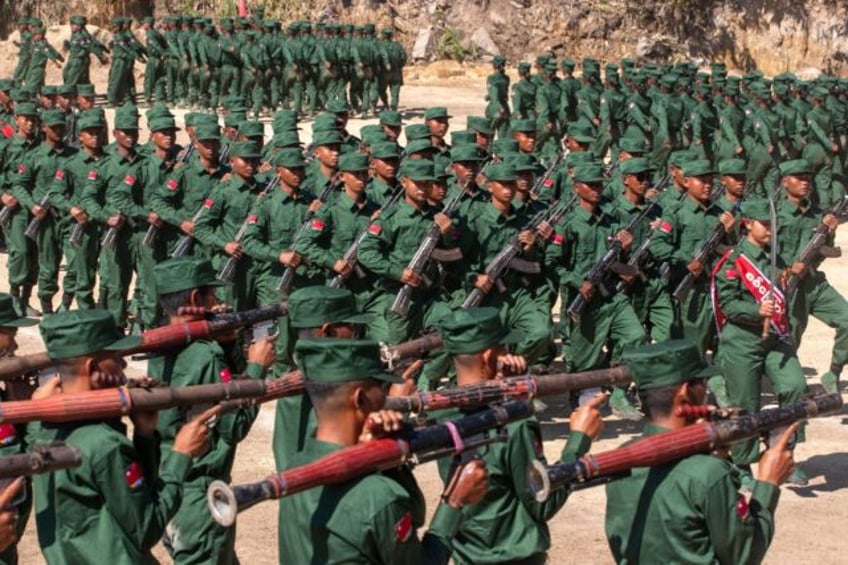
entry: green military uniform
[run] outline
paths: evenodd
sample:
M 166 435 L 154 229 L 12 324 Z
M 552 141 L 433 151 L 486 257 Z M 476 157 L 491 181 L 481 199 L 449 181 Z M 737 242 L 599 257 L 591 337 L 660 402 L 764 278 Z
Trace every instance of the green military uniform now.
M 771 320 L 767 338 L 762 338 L 763 320 L 759 313 L 759 302 L 768 297 L 764 292 L 768 283 L 762 276 L 769 277 L 770 268 L 768 252 L 746 238 L 723 257 L 714 274 L 713 291 L 717 324 L 721 327 L 718 361 L 727 382 L 728 396 L 732 405 L 754 413 L 760 408 L 760 379 L 763 374 L 770 380 L 781 406 L 799 402 L 806 391 L 805 378 L 794 346 L 791 342 L 787 307 L 781 294 L 775 298 L 779 312 Z M 732 450 L 734 460 L 737 464 L 746 465 L 756 461 L 759 455 L 757 439 L 736 443 Z M 766 200 L 746 200 L 743 216 L 767 224 L 770 218 L 769 205 Z M 752 291 L 748 284 L 754 285 L 757 289 Z M 780 260 L 777 269 L 784 265 Z
M 168 524 L 164 541 L 174 563 L 238 563 L 235 553 L 235 526 L 222 528 L 212 520 L 206 500 L 206 491 L 211 480 L 230 482 L 237 444 L 246 437 L 258 412 L 256 407 L 235 410 L 223 414 L 210 431 L 209 450 L 193 462 L 191 470 L 183 483 L 183 495 L 179 509 Z M 236 375 L 244 373 L 250 378 L 262 378 L 265 372 L 263 366 L 245 363 L 238 343 L 220 343 L 210 340 L 196 340 L 184 348 L 170 353 L 150 365 L 149 375 L 175 387 L 211 384 L 228 382 Z M 162 296 L 203 287 L 220 285 L 210 262 L 199 258 L 185 257 L 166 261 L 155 266 L 154 275 L 157 292 Z M 160 411 L 157 428 L 162 438 L 163 452 L 167 458 L 177 432 L 187 421 L 186 411 L 178 408 Z
M 478 503 L 466 506 L 462 510 L 463 520 L 453 540 L 454 562 L 461 565 L 506 563 L 543 564 L 548 562 L 547 552 L 551 544 L 551 536 L 547 523 L 564 505 L 570 494 L 569 489 L 559 489 L 544 502 L 537 502 L 529 486 L 527 469 L 536 461 L 546 465 L 540 424 L 535 417 L 507 424 L 508 441 L 489 445 L 481 455 L 489 472 L 489 484 L 486 496 Z M 518 334 L 508 332 L 500 321 L 498 312 L 492 308 L 475 308 L 453 312 L 439 324 L 445 350 L 452 355 L 476 354 L 503 343 L 513 342 L 520 338 Z M 583 433 L 572 431 L 558 459 L 564 463 L 574 461 L 589 451 L 591 439 Z M 439 461 L 440 476 L 445 484 L 450 480 L 451 460 L 444 458 Z M 445 421 L 461 414 L 455 411 L 440 414 Z
M 536 96 L 536 84 L 529 78 L 530 68 L 530 64 L 522 62 L 518 66 L 519 73 L 521 77 L 519 81 L 512 85 L 512 108 L 517 119 L 525 120 L 526 119 L 535 120 L 536 116 L 535 104 Z
M 26 75 L 23 82 L 29 90 L 39 93 L 44 85 L 46 73 L 46 66 L 48 61 L 64 61 L 64 57 L 44 39 L 45 28 L 41 28 L 34 30 L 33 40 L 30 46 L 30 59 Z M 34 38 L 38 35 L 42 36 L 39 40 Z
M 606 486 L 607 499 L 605 529 L 608 543 L 616 563 L 760 563 L 771 541 L 775 529 L 774 516 L 780 490 L 774 485 L 757 480 L 750 502 L 739 493 L 740 483 L 738 474 L 730 462 L 710 454 L 697 454 L 662 466 L 635 468 L 628 477 L 613 481 Z M 673 341 L 628 351 L 623 358 L 633 373 L 640 392 L 679 385 L 687 380 L 706 376 L 709 372 L 696 347 L 685 341 Z M 667 430 L 654 424 L 647 424 L 642 437 L 652 436 Z
M 403 70 L 407 63 L 407 55 L 402 45 L 392 39 L 393 32 L 390 28 L 386 28 L 381 31 L 382 40 L 378 44 L 381 60 L 381 67 L 378 72 L 378 91 L 384 107 L 394 111 L 398 111 L 400 87 L 404 85 Z M 388 88 L 388 98 L 385 92 Z
M 493 128 L 497 131 L 498 137 L 505 138 L 509 136 L 510 111 L 508 100 L 510 81 L 509 77 L 505 74 L 504 69 L 506 62 L 505 58 L 497 55 L 493 60 L 493 66 L 496 71 L 487 77 L 486 89 L 487 93 L 486 96 L 487 104 L 485 114 L 488 119 L 491 120 Z
M 21 18 L 18 26 L 22 26 L 20 32 L 20 40 L 17 45 L 18 47 L 18 59 L 13 74 L 13 78 L 16 84 L 22 84 L 26 76 L 30 61 L 32 40 L 32 34 L 29 30 L 29 18 Z
M 39 543 L 46 560 L 51 563 L 105 562 L 119 564 L 157 563 L 151 552 L 180 503 L 183 481 L 188 477 L 191 467 L 191 457 L 171 451 L 159 464 L 158 438 L 136 434 L 132 441 L 126 437 L 126 427 L 118 420 L 98 422 L 79 422 L 71 424 L 44 424 L 40 430 L 31 428 L 34 440 L 60 440 L 80 451 L 82 463 L 79 467 L 37 475 L 33 481 L 36 504 L 36 521 Z M 57 314 L 45 318 L 40 329 L 51 359 L 68 359 L 107 349 L 121 350 L 138 345 L 140 339 L 132 337 L 122 339 L 111 315 L 101 309 Z
M 144 87 L 144 100 L 151 105 L 154 94 L 158 103 L 163 103 L 166 98 L 166 76 L 165 61 L 168 49 L 164 35 L 155 28 L 153 18 L 148 16 L 143 21 L 148 26 L 145 32 L 147 59 L 145 70 Z
M 318 559 L 334 563 L 392 564 L 396 563 L 423 564 L 447 564 L 451 554 L 450 540 L 462 519 L 461 513 L 444 502 L 439 505 L 423 538 L 419 539 L 415 529 L 423 524 L 423 496 L 408 469 L 366 475 L 344 484 L 321 486 L 281 499 L 281 515 L 286 517 L 280 524 L 281 541 L 279 559 L 280 563 L 308 563 Z M 397 382 L 397 377 L 381 372 L 377 343 L 368 341 L 323 339 L 319 340 L 300 340 L 297 351 L 307 381 L 339 383 L 361 379 L 365 376 L 382 381 Z M 308 443 L 303 451 L 295 457 L 294 466 L 306 464 L 339 451 L 344 446 L 316 440 Z
M 87 21 L 84 16 L 71 16 L 70 21 L 72 32 L 70 38 L 64 42 L 65 49 L 68 53 L 68 59 L 63 69 L 62 75 L 64 84 L 71 85 L 90 84 L 90 55 L 95 55 L 103 65 L 106 61 L 105 56 L 106 50 L 105 46 L 93 37 L 85 27 Z

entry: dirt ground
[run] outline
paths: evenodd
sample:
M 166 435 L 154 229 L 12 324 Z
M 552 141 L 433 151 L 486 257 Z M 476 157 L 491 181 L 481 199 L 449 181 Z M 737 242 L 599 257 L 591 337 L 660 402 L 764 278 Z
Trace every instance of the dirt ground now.
M 813 420 L 808 429 L 808 441 L 798 446 L 795 456 L 811 479 L 809 487 L 783 487 L 777 514 L 777 531 L 766 562 L 818 565 L 843 563 L 841 537 L 836 534 L 848 521 L 848 451 L 845 440 L 845 426 L 848 421 L 843 415 Z M 407 122 L 420 121 L 425 106 L 446 105 L 453 116 L 452 129 L 463 129 L 468 114 L 482 115 L 485 78 L 479 71 L 464 75 L 455 64 L 427 69 L 413 68 L 401 99 Z M 549 522 L 552 535 L 551 563 L 559 565 L 611 561 L 603 530 L 605 499 L 602 487 L 575 492 L 561 512 Z M 242 563 L 253 565 L 271 564 L 276 561 L 277 504 L 269 502 L 254 507 L 239 517 L 237 550 Z M 253 482 L 273 471 L 271 445 L 274 405 L 263 406 L 251 433 L 240 447 L 233 474 L 234 483 Z M 810 382 L 818 382 L 818 376 L 828 369 L 833 331 L 813 319 L 810 324 L 800 350 L 800 358 Z M 547 457 L 557 459 L 567 436 L 567 417 L 560 402 L 553 400 L 541 417 Z M 614 448 L 638 433 L 640 425 L 610 417 L 601 438 L 592 449 L 599 450 Z M 441 487 L 434 462 L 415 469 L 415 473 L 427 498 L 430 513 L 436 507 Z M 32 522 L 19 545 L 21 563 L 43 563 L 37 544 L 35 527 Z M 824 267 L 833 285 L 848 294 L 848 259 L 834 259 L 826 262 Z M 21 332 L 21 355 L 44 350 L 36 329 L 24 328 Z M 4 254 L 0 259 L 0 288 L 7 289 L 5 258 Z M 848 249 L 848 229 L 842 227 L 837 240 Z M 133 363 L 130 370 L 135 375 L 144 374 L 144 365 Z M 363 123 L 375 123 L 352 119 L 350 129 L 355 133 Z M 160 544 L 154 552 L 163 562 L 169 561 Z M 302 139 L 309 140 L 309 127 L 301 131 Z

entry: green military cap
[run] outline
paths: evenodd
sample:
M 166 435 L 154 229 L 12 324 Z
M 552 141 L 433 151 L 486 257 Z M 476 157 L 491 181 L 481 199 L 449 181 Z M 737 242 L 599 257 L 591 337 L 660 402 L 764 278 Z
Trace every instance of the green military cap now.
M 65 97 L 72 96 L 76 96 L 76 86 L 72 84 L 61 84 L 56 87 L 56 93 Z
M 581 143 L 591 143 L 595 141 L 594 131 L 590 125 L 581 125 L 580 123 L 576 122 L 570 125 L 567 129 L 567 136 Z
M 405 135 L 407 140 L 410 141 L 418 139 L 430 139 L 429 127 L 425 124 L 410 124 L 404 128 Z
M 30 318 L 19 316 L 14 306 L 14 298 L 10 295 L 6 293 L 0 293 L 0 327 L 23 327 L 32 326 L 38 324 L 37 320 Z
M 740 204 L 740 213 L 742 217 L 759 221 L 765 223 L 769 222 L 771 217 L 771 206 L 768 198 L 747 198 Z
M 91 309 L 87 310 L 74 311 L 45 315 L 39 329 L 50 358 L 56 360 L 82 356 L 105 350 L 125 350 L 139 345 L 142 339 L 138 336 L 124 337 L 118 329 L 113 317 L 108 311 L 100 309 Z
M 810 93 L 810 96 L 817 99 L 825 99 L 829 96 L 829 91 L 826 87 L 820 86 L 815 86 Z
M 78 84 L 76 87 L 77 96 L 84 97 L 96 97 L 96 92 L 93 84 Z
M 374 24 L 372 23 L 366 23 L 363 27 L 363 31 L 367 33 L 371 33 L 375 32 L 376 28 Z
M 449 168 L 449 164 L 442 158 L 437 156 L 433 161 L 433 169 L 434 177 L 439 181 L 443 181 L 453 176 L 453 172 Z
M 687 162 L 682 165 L 682 172 L 685 178 L 711 175 L 715 173 L 714 168 L 709 160 L 701 159 L 695 159 Z
M 312 142 L 313 146 L 341 144 L 343 140 L 342 141 L 341 133 L 337 130 L 327 130 L 323 131 L 314 132 Z
M 521 72 L 529 72 L 531 69 L 531 64 L 527 62 L 520 62 L 517 66 L 518 70 Z
M 557 65 L 555 61 L 547 61 L 544 66 L 543 68 L 544 72 L 554 74 L 556 73 L 558 69 Z
M 157 118 L 164 117 L 173 117 L 173 115 L 168 107 L 163 104 L 155 104 L 146 111 L 145 114 L 147 120 L 150 121 Z
M 176 125 L 175 119 L 172 117 L 163 117 L 165 116 L 153 118 L 149 123 L 149 128 L 151 132 L 154 132 L 172 129 L 175 130 L 179 129 Z
M 239 141 L 231 143 L 230 147 L 230 157 L 238 157 L 244 159 L 256 159 L 261 158 L 261 153 L 257 144 L 251 141 Z
M 98 109 L 92 109 L 81 112 L 78 121 L 78 125 L 81 130 L 92 128 L 101 128 L 107 125 L 103 112 Z
M 41 89 L 41 96 L 55 96 L 57 93 L 57 87 L 54 85 L 43 85 Z
M 283 130 L 294 130 L 299 129 L 297 125 L 298 118 L 296 111 L 288 109 L 281 109 L 274 113 L 272 122 L 274 131 Z
M 650 151 L 650 146 L 648 140 L 644 136 L 638 135 L 623 136 L 619 141 L 619 149 L 624 151 L 632 155 L 641 155 Z
M 338 163 L 338 168 L 340 172 L 352 172 L 367 171 L 369 167 L 368 157 L 364 154 L 359 152 L 350 152 L 340 156 Z
M 15 87 L 15 81 L 12 79 L 4 78 L 0 80 L 0 91 L 7 92 L 11 90 Z
M 460 146 L 470 144 L 476 144 L 477 138 L 475 131 L 465 130 L 457 130 L 451 132 L 451 143 L 454 149 L 458 148 Z
M 372 317 L 358 311 L 355 298 L 352 292 L 346 289 L 336 289 L 320 285 L 298 289 L 290 295 L 288 302 L 288 308 L 290 324 L 294 328 L 316 328 L 328 323 L 368 324 Z
M 501 155 L 512 153 L 517 153 L 519 150 L 518 142 L 516 140 L 508 138 L 500 138 L 492 142 L 490 148 L 492 154 Z
M 334 114 L 347 113 L 350 111 L 350 107 L 347 102 L 343 99 L 338 98 L 334 98 L 325 104 L 325 109 L 326 111 Z
M 349 23 L 345 24 L 343 24 L 342 27 L 343 31 L 348 32 L 352 32 L 354 29 L 354 25 Z
M 565 159 L 566 168 L 572 168 L 580 165 L 589 164 L 594 164 L 596 160 L 593 154 L 587 151 L 580 151 L 576 152 L 572 152 L 567 155 Z
M 533 171 L 533 172 L 537 171 L 539 167 L 539 163 L 535 156 L 531 154 L 521 153 L 506 153 L 505 161 L 517 172 Z M 485 172 L 488 179 L 489 177 L 489 169 Z
M 123 25 L 123 18 L 116 16 L 117 17 L 113 17 L 110 21 L 110 26 L 115 27 Z
M 370 155 L 374 158 L 383 160 L 390 159 L 396 159 L 400 157 L 400 148 L 397 143 L 389 141 L 384 142 L 374 143 L 371 147 Z
M 151 16 L 146 16 L 142 18 L 142 22 L 144 23 L 153 24 L 154 22 L 154 18 Z
M 426 151 L 430 151 L 433 152 L 438 151 L 436 147 L 432 145 L 429 139 L 416 139 L 409 142 L 406 147 L 406 154 L 409 155 Z
M 228 127 L 238 129 L 238 126 L 243 122 L 249 121 L 247 119 L 246 111 L 238 111 L 232 110 L 224 116 L 224 123 L 225 127 Z
M 217 279 L 215 270 L 210 260 L 197 257 L 180 257 L 166 260 L 155 265 L 153 270 L 156 292 L 160 296 L 207 286 L 219 286 L 227 284 Z
M 536 125 L 534 119 L 513 119 L 510 123 L 510 128 L 512 131 L 525 132 L 536 132 Z
M 302 152 L 299 148 L 285 148 L 275 153 L 272 159 L 272 164 L 276 167 L 282 167 L 292 169 L 305 167 L 306 165 Z
M 576 63 L 570 58 L 566 58 L 562 60 L 561 59 L 560 66 L 564 69 L 572 70 L 576 67 Z
M 11 89 L 10 96 L 16 105 L 29 102 L 35 103 L 34 98 L 34 92 L 27 88 L 21 88 L 17 89 Z M 38 108 L 38 105 L 35 106 Z
M 322 339 L 302 339 L 297 342 L 295 352 L 298 364 L 306 380 L 327 383 L 341 383 L 362 380 L 368 378 L 390 383 L 399 383 L 404 381 L 401 377 L 385 372 L 380 361 L 380 343 L 369 340 L 351 340 L 331 338 Z
M 811 168 L 809 162 L 805 159 L 795 159 L 782 162 L 779 168 L 781 176 L 796 175 L 802 175 L 811 174 Z
M 467 128 L 484 135 L 493 135 L 494 131 L 491 120 L 487 118 L 479 116 L 467 116 Z
M 719 162 L 718 169 L 720 175 L 747 175 L 747 168 L 745 160 L 741 159 L 726 159 Z
M 115 113 L 114 124 L 115 129 L 139 129 L 139 119 L 138 108 L 134 105 L 127 103 L 117 109 Z
M 471 162 L 482 161 L 486 159 L 486 157 L 482 149 L 475 143 L 467 144 L 452 148 L 451 153 L 451 160 L 453 163 L 462 162 Z
M 393 34 L 393 30 L 390 28 L 383 28 L 381 31 L 381 35 L 388 36 L 394 35 Z
M 449 119 L 453 117 L 447 113 L 449 112 L 446 107 L 436 106 L 438 107 L 431 107 L 426 109 L 424 116 L 425 121 L 433 119 Z
M 32 102 L 24 102 L 20 103 L 15 103 L 15 116 L 38 116 L 39 112 L 38 108 L 36 104 Z
M 543 55 L 538 55 L 535 60 L 535 64 L 538 66 L 544 66 L 546 62 L 550 59 L 550 55 L 541 54 Z
M 698 159 L 698 154 L 688 149 L 681 150 L 675 151 L 669 155 L 668 164 L 677 168 L 681 168 L 688 162 Z
M 490 307 L 482 307 L 457 310 L 445 317 L 439 325 L 441 335 L 443 339 L 445 351 L 453 355 L 474 354 L 482 352 L 497 345 L 515 343 L 519 341 L 521 337 L 518 333 L 509 331 L 502 323 L 497 309 Z
M 516 170 L 510 163 L 504 162 L 492 163 L 488 168 L 486 172 L 486 177 L 489 181 L 506 182 L 515 181 L 517 178 Z
M 694 344 L 685 340 L 672 340 L 660 343 L 642 346 L 625 350 L 622 355 L 622 360 L 628 367 L 634 379 L 639 390 L 650 390 L 674 386 L 696 378 L 705 378 L 716 373 L 716 369 L 706 363 Z
M 297 131 L 287 130 L 275 134 L 272 139 L 270 145 L 275 148 L 300 148 L 302 144 L 299 138 Z
M 239 123 L 238 128 L 238 132 L 240 136 L 251 137 L 264 137 L 264 126 L 261 122 L 255 121 L 244 121 Z
M 660 83 L 667 87 L 674 87 L 678 82 L 678 77 L 674 74 L 668 73 L 661 76 Z
M 72 15 L 69 19 L 69 23 L 75 25 L 85 25 L 86 23 L 86 19 L 84 16 L 78 15 Z
M 634 60 L 630 58 L 625 57 L 620 60 L 621 67 L 626 69 L 627 68 L 631 68 L 635 66 L 635 62 Z
M 398 174 L 399 177 L 406 177 L 414 181 L 432 181 L 436 180 L 434 173 L 434 165 L 433 161 L 425 159 L 410 159 L 403 163 Z
M 642 173 L 648 171 L 654 171 L 655 169 L 648 158 L 640 157 L 633 157 L 635 158 L 628 159 L 621 162 L 620 167 L 621 173 L 624 175 L 630 175 Z
M 203 123 L 195 127 L 195 138 L 201 141 L 215 139 L 220 139 L 221 134 L 219 124 L 207 123 Z
M 51 126 L 66 125 L 66 119 L 64 111 L 56 109 L 52 109 L 50 110 L 46 110 L 42 112 L 41 119 L 42 123 L 47 126 Z
M 500 55 L 497 55 L 493 57 L 492 62 L 493 66 L 498 67 L 502 67 L 506 65 L 506 58 Z
M 582 164 L 575 167 L 572 177 L 574 181 L 588 184 L 591 183 L 603 182 L 604 178 L 604 169 L 602 165 L 595 163 L 590 164 Z
M 320 131 L 338 131 L 339 127 L 338 118 L 334 113 L 323 112 L 317 115 L 312 125 L 313 134 Z
M 379 124 L 381 125 L 399 127 L 402 125 L 402 117 L 400 113 L 396 111 L 387 110 L 380 113 L 379 118 Z
M 378 124 L 368 124 L 360 127 L 360 137 L 364 145 L 371 145 L 384 141 L 389 141 L 382 127 Z

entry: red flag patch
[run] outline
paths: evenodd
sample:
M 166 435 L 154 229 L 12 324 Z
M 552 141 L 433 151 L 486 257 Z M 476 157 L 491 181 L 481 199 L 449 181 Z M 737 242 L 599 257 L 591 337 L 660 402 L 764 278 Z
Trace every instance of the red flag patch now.
M 135 182 L 135 177 L 131 175 L 127 175 L 123 181 L 125 185 L 132 186 Z
M 231 381 L 232 379 L 232 373 L 229 367 L 224 367 L 219 373 L 219 378 L 220 378 L 222 382 L 227 383 Z
M 142 486 L 144 478 L 140 466 L 138 462 L 133 462 L 127 469 L 125 472 L 125 480 L 132 491 Z
M 0 446 L 6 446 L 11 445 L 15 442 L 17 438 L 16 431 L 14 425 L 8 423 L 0 424 Z
M 564 236 L 560 234 L 554 234 L 552 241 L 553 244 L 557 245 L 561 245 L 564 241 Z
M 553 180 L 549 178 L 548 178 L 543 182 L 544 186 L 549 188 L 549 187 L 553 186 Z
M 208 198 L 204 201 L 203 206 L 206 208 L 210 210 L 213 205 L 213 200 Z
M 748 501 L 744 496 L 740 495 L 736 503 L 735 508 L 738 516 L 742 522 L 747 522 L 750 515 L 750 511 Z
M 22 174 L 26 172 L 27 170 L 27 168 L 25 164 L 19 164 L 17 169 L 19 174 Z
M 166 184 L 167 188 L 172 191 L 176 190 L 178 186 L 178 182 L 173 179 L 169 179 Z
M 372 224 L 368 229 L 369 233 L 373 234 L 374 235 L 380 235 L 382 230 L 380 226 L 376 224 Z
M 95 170 L 91 170 L 90 172 L 89 170 L 88 177 L 87 175 L 88 180 L 96 180 L 98 176 L 97 171 Z
M 252 214 L 248 216 L 248 224 L 252 224 L 250 225 L 256 224 L 258 220 L 258 216 L 256 214 Z
M 65 175 L 65 172 L 62 170 L 57 170 L 55 174 L 55 180 L 63 180 Z
M 725 272 L 725 277 L 730 280 L 734 280 L 738 278 L 738 274 L 736 270 L 734 269 L 727 269 Z
M 325 225 L 323 221 L 317 219 L 313 219 L 311 223 L 311 229 L 315 231 L 323 231 Z
M 660 230 L 666 233 L 671 233 L 673 229 L 673 225 L 666 221 L 662 221 L 659 226 Z
M 395 525 L 396 538 L 398 542 L 405 543 L 411 536 L 413 529 L 413 524 L 411 512 L 407 512 Z

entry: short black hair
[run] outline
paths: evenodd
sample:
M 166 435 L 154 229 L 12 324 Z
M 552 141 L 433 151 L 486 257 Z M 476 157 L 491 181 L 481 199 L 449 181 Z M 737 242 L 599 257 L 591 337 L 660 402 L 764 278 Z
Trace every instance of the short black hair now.
M 674 397 L 680 385 L 673 385 L 656 389 L 642 390 L 638 391 L 638 396 L 640 400 L 642 410 L 648 420 L 652 420 L 670 416 Z

